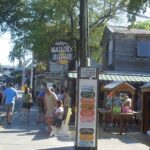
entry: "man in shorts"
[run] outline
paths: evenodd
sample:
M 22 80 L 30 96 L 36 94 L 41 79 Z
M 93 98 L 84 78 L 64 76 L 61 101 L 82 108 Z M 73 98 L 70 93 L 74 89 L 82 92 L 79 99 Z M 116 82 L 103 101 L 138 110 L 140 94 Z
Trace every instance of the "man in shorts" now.
M 40 91 L 37 96 L 36 101 L 36 103 L 38 107 L 38 114 L 36 123 L 44 123 L 45 109 L 44 111 L 45 97 L 45 89 L 44 89 L 40 90 Z
M 3 103 L 5 98 L 6 113 L 6 118 L 7 124 L 11 124 L 12 120 L 12 117 L 15 105 L 15 101 L 17 100 L 17 93 L 16 89 L 14 89 L 12 84 L 10 83 L 8 87 L 5 89 L 3 99 Z

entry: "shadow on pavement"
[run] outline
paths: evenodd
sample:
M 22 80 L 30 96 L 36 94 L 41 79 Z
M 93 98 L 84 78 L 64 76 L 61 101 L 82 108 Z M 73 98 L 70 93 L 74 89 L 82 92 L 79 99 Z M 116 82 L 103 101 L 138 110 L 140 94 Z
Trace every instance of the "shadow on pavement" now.
M 37 110 L 36 106 L 33 106 L 31 109 L 31 117 L 30 122 L 26 122 L 23 120 L 22 119 L 21 110 L 21 106 L 18 101 L 18 103 L 20 106 L 17 111 L 15 115 L 13 117 L 13 121 L 11 125 L 7 125 L 5 122 L 5 118 L 3 119 L 3 123 L 2 125 L 4 129 L 7 129 L 4 131 L 0 131 L 0 133 L 16 133 L 18 137 L 19 135 L 20 137 L 27 136 L 32 136 L 32 139 L 33 141 L 46 139 L 57 138 L 57 140 L 65 142 L 66 141 L 74 141 L 74 138 L 70 137 L 72 136 L 62 134 L 59 133 L 55 136 L 51 136 L 45 132 L 48 131 L 44 128 L 48 127 L 44 124 L 37 124 L 36 122 L 36 118 Z
M 25 123 L 21 121 L 21 105 L 19 101 L 17 104 L 18 105 L 17 109 L 16 116 L 13 121 L 12 125 L 7 126 L 9 125 L 4 124 L 3 127 L 5 130 L 0 131 L 0 133 L 7 133 L 5 134 L 12 133 L 17 133 L 17 136 L 32 136 L 32 141 L 55 138 L 53 137 L 53 136 L 51 137 L 47 134 L 45 132 L 45 127 L 47 127 L 43 124 L 37 124 L 35 123 L 37 111 L 36 105 L 31 108 L 31 122 L 29 123 Z M 125 133 L 127 134 L 119 135 L 117 129 L 114 133 L 114 131 L 103 131 L 102 127 L 98 127 L 98 140 L 107 139 L 111 139 L 113 138 L 119 140 L 124 143 L 127 144 L 139 143 L 142 141 L 138 141 L 128 136 L 129 132 Z M 63 142 L 67 141 L 70 142 L 74 141 L 75 137 L 75 134 L 72 134 L 75 129 L 76 128 L 73 128 L 71 134 L 67 135 L 61 134 L 61 133 L 56 135 L 55 137 L 58 140 Z M 72 150 L 75 148 L 73 147 L 64 147 L 62 148 L 55 148 L 45 149 L 46 150 Z M 135 138 L 137 135 L 134 134 Z M 141 139 L 142 138 L 138 139 L 141 140 Z M 40 149 L 43 150 L 45 150 L 44 149 Z M 144 142 L 143 138 L 142 139 Z
M 74 147 L 70 146 L 72 147 L 63 147 L 55 148 L 43 149 L 37 149 L 40 150 L 74 150 Z
M 49 139 L 54 137 L 55 136 L 51 136 L 48 134 L 44 132 L 46 131 L 38 131 L 35 135 L 32 140 L 36 140 Z

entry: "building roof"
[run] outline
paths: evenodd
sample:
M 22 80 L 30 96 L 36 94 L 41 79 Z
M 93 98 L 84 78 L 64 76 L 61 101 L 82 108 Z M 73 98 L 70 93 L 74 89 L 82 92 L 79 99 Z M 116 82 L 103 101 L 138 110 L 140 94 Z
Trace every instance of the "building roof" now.
M 9 82 L 11 79 L 12 78 L 7 75 L 3 74 L 1 75 L 0 76 L 0 81 L 3 82 Z
M 113 89 L 123 83 L 125 82 L 122 81 L 114 81 L 104 86 L 104 89 Z
M 149 36 L 150 38 L 150 30 L 141 29 L 131 28 L 124 26 L 117 26 L 110 25 L 106 26 L 101 40 L 100 43 L 101 46 L 105 45 L 109 40 L 108 39 L 112 37 L 109 35 L 114 34 L 118 33 L 116 34 L 129 35 L 143 36 L 147 36 L 145 37 Z
M 141 91 L 144 92 L 150 92 L 150 82 L 149 82 L 145 83 L 145 84 L 141 86 Z
M 140 87 L 142 88 L 150 88 L 150 82 L 149 82 L 145 83 L 145 84 Z
M 141 29 L 131 28 L 126 27 L 122 26 L 114 26 L 110 25 L 106 27 L 113 33 L 129 34 L 142 35 L 150 35 L 150 30 Z
M 109 91 L 113 91 L 113 93 L 117 92 L 126 91 L 133 93 L 134 93 L 135 89 L 135 88 L 126 82 L 120 81 L 115 81 L 111 82 L 108 84 L 104 86 L 104 89 Z

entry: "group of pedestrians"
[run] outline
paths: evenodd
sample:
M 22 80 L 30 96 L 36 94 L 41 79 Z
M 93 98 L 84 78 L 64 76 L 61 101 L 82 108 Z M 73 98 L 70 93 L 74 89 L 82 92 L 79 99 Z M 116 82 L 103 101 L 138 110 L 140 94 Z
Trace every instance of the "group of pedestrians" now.
M 64 119 L 65 120 L 66 117 L 68 112 L 69 107 L 71 110 L 71 99 L 69 93 L 69 91 L 65 88 L 61 89 L 61 91 L 56 94 L 53 88 L 52 87 L 48 87 L 44 86 L 38 94 L 36 98 L 36 103 L 38 110 L 37 118 L 36 119 L 36 123 L 42 123 L 46 124 L 48 129 L 47 131 L 51 136 L 53 133 L 51 125 L 58 127 L 56 128 L 60 128 Z M 13 84 L 10 83 L 5 90 L 3 94 L 2 103 L 5 104 L 6 112 L 6 120 L 7 124 L 11 124 L 12 122 L 12 117 L 15 105 L 15 101 L 17 100 L 17 91 L 14 87 L 13 89 Z M 24 88 L 24 92 L 22 96 L 22 121 L 26 122 L 30 122 L 30 113 L 31 105 L 33 104 L 32 95 L 29 88 L 27 86 Z
M 48 132 L 51 136 L 53 134 L 52 127 L 52 125 L 57 127 L 60 128 L 63 120 L 65 120 L 66 116 L 66 115 L 68 112 L 68 107 L 71 107 L 71 99 L 69 95 L 69 93 L 67 89 L 62 89 L 61 92 L 56 94 L 53 88 L 51 87 L 45 87 L 38 93 L 36 102 L 38 107 L 38 112 L 37 123 L 42 123 L 42 122 L 47 124 L 48 129 L 47 134 Z

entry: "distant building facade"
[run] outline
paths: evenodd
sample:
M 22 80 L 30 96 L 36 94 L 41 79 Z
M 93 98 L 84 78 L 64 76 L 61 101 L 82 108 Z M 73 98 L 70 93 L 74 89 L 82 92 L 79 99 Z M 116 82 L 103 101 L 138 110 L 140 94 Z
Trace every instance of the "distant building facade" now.
M 1 74 L 9 75 L 11 72 L 15 70 L 16 69 L 12 66 L 6 65 L 1 65 Z

